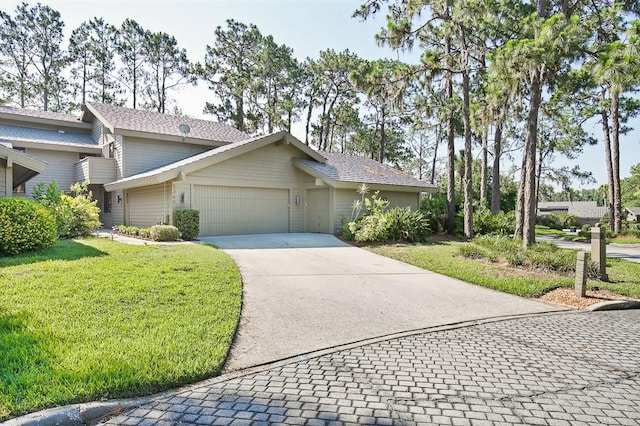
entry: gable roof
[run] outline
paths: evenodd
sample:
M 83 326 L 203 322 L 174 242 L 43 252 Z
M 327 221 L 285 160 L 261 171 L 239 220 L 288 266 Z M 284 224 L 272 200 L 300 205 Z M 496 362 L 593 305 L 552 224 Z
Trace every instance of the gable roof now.
M 319 153 L 327 159 L 326 163 L 302 159 L 297 159 L 293 162 L 297 167 L 317 178 L 321 179 L 330 186 L 340 188 L 355 188 L 360 184 L 364 183 L 375 186 L 397 190 L 429 192 L 436 192 L 437 186 L 410 176 L 401 171 L 390 166 L 371 159 L 353 155 L 328 152 Z
M 635 215 L 640 215 L 640 207 L 628 207 L 625 209 L 629 212 L 634 214 Z
M 238 142 L 251 138 L 251 136 L 228 125 L 211 121 L 180 116 L 97 103 L 86 103 L 83 109 L 82 121 L 91 121 L 93 117 L 101 121 L 112 133 L 121 135 L 154 137 L 158 139 L 179 140 L 200 140 L 214 142 L 221 144 Z M 178 127 L 183 124 L 189 125 L 190 130 L 187 134 L 183 134 Z
M 3 144 L 0 144 L 0 157 L 12 163 L 13 185 L 15 187 L 27 181 L 37 175 L 41 173 L 46 169 L 47 163 L 36 159 L 28 155 L 15 150 L 8 147 Z
M 92 128 L 91 124 L 82 122 L 79 117 L 75 115 L 46 111 L 41 111 L 22 108 L 17 108 L 6 106 L 0 106 L 0 119 L 9 120 L 16 122 L 28 123 L 34 127 L 61 129 L 80 129 L 88 131 Z
M 121 179 L 104 185 L 107 191 L 140 187 L 165 182 L 177 178 L 182 175 L 204 168 L 265 146 L 274 143 L 290 144 L 317 161 L 323 162 L 327 160 L 318 153 L 285 131 L 233 143 L 201 153 L 167 165 Z
M 75 151 L 85 149 L 91 152 L 101 152 L 101 149 L 89 134 L 81 134 L 62 131 L 46 130 L 20 126 L 4 125 L 0 125 L 0 141 L 5 141 L 19 146 L 32 147 L 39 147 L 40 144 L 45 144 L 51 147 L 51 149 L 61 149 L 70 148 Z

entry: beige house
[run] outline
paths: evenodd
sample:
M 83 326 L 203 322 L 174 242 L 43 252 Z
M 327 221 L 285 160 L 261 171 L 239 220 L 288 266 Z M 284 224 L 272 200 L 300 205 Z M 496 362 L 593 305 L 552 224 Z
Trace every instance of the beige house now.
M 4 107 L 0 107 L 0 189 L 8 187 L 0 195 L 29 196 L 35 183 L 57 181 L 61 189 L 75 183 L 88 181 L 101 209 L 101 219 L 105 227 L 122 224 L 146 227 L 159 223 L 174 224 L 176 209 L 191 208 L 200 211 L 200 235 L 213 235 L 286 232 L 310 232 L 333 233 L 340 229 L 342 220 L 351 216 L 353 201 L 359 197 L 355 189 L 363 182 L 395 206 L 419 208 L 420 194 L 437 190 L 434 186 L 406 175 L 390 166 L 360 157 L 315 151 L 286 132 L 281 132 L 254 138 L 229 126 L 214 122 L 88 102 L 80 117 Z

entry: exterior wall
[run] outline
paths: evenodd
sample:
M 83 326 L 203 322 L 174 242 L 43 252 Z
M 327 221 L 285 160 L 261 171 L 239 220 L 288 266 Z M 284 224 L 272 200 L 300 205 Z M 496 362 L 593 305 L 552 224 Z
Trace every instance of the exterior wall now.
M 103 127 L 102 123 L 98 120 L 94 120 L 93 123 L 92 133 L 91 135 L 93 140 L 99 144 L 100 145 L 102 145 L 104 141 L 102 139 L 103 131 Z
M 112 182 L 115 180 L 115 171 L 116 167 L 115 162 L 113 159 L 99 157 L 86 157 L 74 164 L 75 170 L 75 180 L 79 182 L 83 182 L 87 180 L 92 184 L 104 184 Z
M 4 197 L 7 196 L 6 183 L 6 160 L 2 159 L 0 159 L 0 197 Z
M 54 151 L 35 149 L 27 149 L 25 153 L 48 164 L 45 171 L 27 182 L 25 192 L 27 197 L 31 197 L 33 187 L 41 182 L 48 186 L 53 180 L 57 181 L 58 188 L 64 191 L 68 191 L 70 187 L 75 181 L 75 164 L 79 159 L 79 154 L 75 152 Z
M 211 147 L 176 142 L 154 141 L 129 137 L 125 137 L 124 146 L 124 177 L 130 176 L 142 172 L 166 165 L 174 162 L 203 152 L 211 149 Z
M 353 207 L 354 200 L 360 200 L 361 196 L 357 193 L 355 189 L 335 189 L 334 194 L 334 222 L 335 232 L 341 232 L 343 219 L 351 219 Z M 380 191 L 379 196 L 389 201 L 389 208 L 398 207 L 409 207 L 413 210 L 419 209 L 419 193 L 410 192 Z M 375 192 L 373 189 L 371 193 Z
M 172 193 L 173 189 L 171 183 L 167 183 L 141 188 L 127 190 L 125 199 L 127 215 L 126 224 L 139 227 L 149 227 L 161 223 L 172 223 L 172 203 Z
M 276 145 L 272 144 L 247 153 L 215 165 L 189 174 L 188 179 L 197 183 L 205 179 L 208 184 L 244 187 L 280 188 L 286 189 L 299 188 L 303 186 L 303 172 L 293 166 L 292 159 L 301 156 L 300 150 L 287 145 Z

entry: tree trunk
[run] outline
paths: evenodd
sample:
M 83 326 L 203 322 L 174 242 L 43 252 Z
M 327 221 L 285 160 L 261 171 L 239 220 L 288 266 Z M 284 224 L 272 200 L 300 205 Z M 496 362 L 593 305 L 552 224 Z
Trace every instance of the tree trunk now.
M 617 236 L 621 231 L 622 212 L 621 199 L 620 172 L 619 143 L 619 96 L 617 93 L 613 93 L 611 97 L 611 109 L 612 131 L 611 147 L 613 182 L 613 231 Z
M 614 183 L 611 147 L 611 143 L 608 112 L 604 106 L 606 98 L 606 89 L 601 89 L 601 99 L 602 105 L 601 118 L 603 133 L 603 140 L 605 152 L 605 158 L 608 181 L 608 187 L 607 189 L 609 214 L 610 222 L 613 223 L 614 213 L 613 207 L 614 193 Z
M 492 183 L 491 206 L 491 212 L 496 215 L 501 209 L 500 173 L 501 142 L 502 136 L 502 123 L 498 121 L 496 124 L 494 136 L 493 164 L 492 171 Z
M 438 151 L 439 143 L 441 135 L 441 129 L 439 124 L 436 129 L 436 137 L 434 149 L 434 154 L 432 162 L 431 176 L 430 181 L 431 184 L 434 184 L 435 180 L 436 163 Z
M 311 96 L 309 98 L 309 103 L 308 107 L 306 123 L 305 128 L 305 143 L 308 147 L 309 145 L 309 130 L 310 126 L 313 107 L 313 100 Z
M 385 110 L 384 106 L 382 106 L 381 111 L 381 121 L 380 126 L 381 132 L 379 152 L 379 162 L 382 163 L 384 162 L 385 154 L 385 141 L 386 143 L 385 125 L 386 117 Z
M 523 173 L 524 178 L 523 193 L 523 216 L 522 225 L 523 247 L 529 247 L 535 243 L 535 226 L 537 205 L 536 190 L 536 158 L 538 117 L 542 99 L 542 71 L 539 69 L 535 71 L 533 80 L 531 84 L 530 92 L 531 96 L 529 113 L 527 119 L 527 135 L 524 156 L 525 169 Z
M 469 240 L 473 238 L 473 205 L 472 182 L 472 144 L 470 114 L 470 86 L 468 64 L 468 55 L 464 27 L 460 27 L 461 40 L 464 58 L 464 62 L 462 75 L 463 83 L 463 111 L 464 133 L 465 146 L 464 151 L 464 235 Z
M 483 128 L 482 135 L 481 165 L 480 199 L 480 203 L 484 208 L 487 204 L 488 176 L 488 126 Z

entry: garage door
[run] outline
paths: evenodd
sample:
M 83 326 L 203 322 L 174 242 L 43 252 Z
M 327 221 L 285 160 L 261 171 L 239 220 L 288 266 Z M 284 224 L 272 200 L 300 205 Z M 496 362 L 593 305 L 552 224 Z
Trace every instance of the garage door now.
M 274 233 L 289 232 L 289 191 L 285 189 L 271 189 L 209 186 L 195 185 L 192 200 L 192 207 L 200 211 L 200 235 L 225 235 L 263 233 Z

